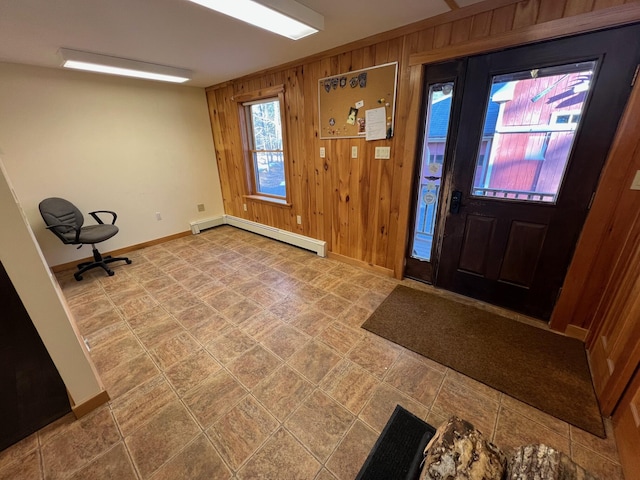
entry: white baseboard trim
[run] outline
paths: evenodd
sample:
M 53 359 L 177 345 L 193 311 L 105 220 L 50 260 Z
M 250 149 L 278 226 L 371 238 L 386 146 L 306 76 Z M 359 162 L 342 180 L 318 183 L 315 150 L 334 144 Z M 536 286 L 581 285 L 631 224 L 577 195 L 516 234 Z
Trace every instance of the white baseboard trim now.
M 224 216 L 191 222 L 191 230 L 193 234 L 198 234 L 203 230 L 224 224 L 226 224 L 255 233 L 317 253 L 318 256 L 326 257 L 326 242 L 283 230 L 233 216 L 229 215 L 222 215 Z
M 190 227 L 193 234 L 197 234 L 206 229 L 211 228 L 225 224 L 224 215 L 220 216 L 207 219 L 198 220 L 190 223 Z

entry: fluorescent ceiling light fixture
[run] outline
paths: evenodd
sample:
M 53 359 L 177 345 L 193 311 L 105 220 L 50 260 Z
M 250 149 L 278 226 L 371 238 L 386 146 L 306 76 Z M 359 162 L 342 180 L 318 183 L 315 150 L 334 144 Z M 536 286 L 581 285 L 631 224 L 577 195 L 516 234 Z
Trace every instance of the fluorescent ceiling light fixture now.
M 183 83 L 191 79 L 191 72 L 188 70 L 127 59 L 80 51 L 64 48 L 60 48 L 58 52 L 63 61 L 62 67 L 109 74 L 156 80 L 177 83 Z
M 264 0 L 260 3 L 253 0 L 189 0 L 205 7 L 235 18 L 294 40 L 300 39 L 324 29 L 324 16 L 293 0 Z

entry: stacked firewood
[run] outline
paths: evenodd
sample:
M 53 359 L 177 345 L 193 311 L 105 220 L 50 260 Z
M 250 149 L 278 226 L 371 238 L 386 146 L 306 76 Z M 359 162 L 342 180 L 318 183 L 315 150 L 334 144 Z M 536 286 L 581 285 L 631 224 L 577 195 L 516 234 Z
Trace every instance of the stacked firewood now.
M 484 438 L 481 432 L 476 429 L 468 422 L 456 417 L 452 417 L 439 428 L 425 449 L 420 480 L 598 480 L 576 464 L 565 454 L 543 444 L 523 446 L 515 450 L 509 460 L 500 449 Z

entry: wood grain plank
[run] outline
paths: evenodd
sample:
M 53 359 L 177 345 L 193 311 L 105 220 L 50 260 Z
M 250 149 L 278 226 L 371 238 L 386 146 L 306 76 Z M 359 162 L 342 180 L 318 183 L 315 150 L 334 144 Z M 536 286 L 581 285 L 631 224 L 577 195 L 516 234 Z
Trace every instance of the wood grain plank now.
M 636 0 L 629 0 L 625 2 L 625 0 L 595 0 L 593 4 L 593 11 L 614 6 L 622 5 L 625 3 L 631 3 L 633 1 L 638 1 Z
M 489 11 L 490 12 L 483 12 L 472 17 L 472 22 L 470 34 L 470 40 L 479 39 L 490 35 L 491 24 L 493 12 Z
M 433 45 L 434 49 L 438 49 L 447 46 L 451 43 L 452 27 L 453 27 L 452 23 L 447 23 L 435 27 L 434 32 L 434 36 Z
M 473 23 L 473 17 L 469 17 L 462 19 L 458 20 L 452 23 L 452 29 L 450 43 L 453 44 L 461 43 L 469 40 L 471 32 L 471 28 Z
M 526 0 L 517 4 L 516 5 L 516 10 L 514 16 L 513 29 L 521 28 L 536 24 L 539 12 L 540 0 Z
M 537 23 L 543 23 L 562 18 L 566 3 L 566 0 L 540 0 Z
M 322 184 L 324 187 L 322 194 L 318 195 L 322 197 L 323 205 L 323 214 L 322 218 L 324 235 L 323 239 L 327 242 L 327 249 L 332 252 L 334 248 L 333 223 L 333 184 L 331 175 L 332 171 L 330 168 L 330 159 L 327 157 L 318 160 L 321 165 Z M 320 62 L 322 75 L 321 78 L 330 75 L 332 62 L 331 58 L 325 58 Z M 325 147 L 326 152 L 330 154 L 330 146 L 333 141 L 320 141 L 320 145 Z M 314 121 L 318 121 L 316 118 Z
M 592 12 L 594 0 L 567 0 L 565 8 L 563 15 L 567 17 L 578 15 L 584 13 Z
M 555 20 L 542 24 L 537 24 L 514 31 L 510 31 L 436 50 L 423 52 L 410 55 L 410 65 L 432 63 L 481 53 L 494 51 L 518 45 L 523 45 L 543 40 L 548 40 L 591 31 L 595 31 L 611 27 L 629 24 L 640 20 L 640 2 L 631 3 L 595 12 L 591 12 L 573 17 Z
M 603 287 L 611 274 L 611 262 L 619 258 L 622 244 L 621 240 L 627 236 L 634 217 L 634 212 L 640 211 L 640 197 L 633 191 L 627 188 L 631 183 L 636 171 L 640 169 L 640 139 L 627 133 L 640 131 L 640 82 L 636 82 L 632 92 L 601 176 L 600 184 L 576 247 L 576 252 L 569 268 L 562 292 L 551 318 L 550 325 L 554 330 L 563 331 L 569 323 L 585 328 L 592 327 Z
M 420 108 L 409 108 L 402 110 L 407 119 L 403 120 L 405 127 L 405 136 L 400 154 L 403 160 L 402 170 L 398 176 L 401 187 L 398 193 L 398 227 L 395 239 L 396 248 L 393 258 L 393 270 L 396 278 L 402 278 L 404 272 L 405 250 L 409 234 L 411 195 L 417 159 L 416 151 L 419 135 Z M 403 96 L 403 105 L 422 105 L 423 99 L 423 70 L 421 66 L 409 66 L 407 75 L 406 100 Z
M 294 68 L 286 71 L 284 80 L 285 86 L 285 100 L 288 104 L 287 109 L 287 127 L 288 157 L 286 161 L 287 173 L 287 191 L 292 208 L 288 211 L 290 228 L 297 233 L 305 234 L 308 229 L 310 209 L 308 195 L 303 194 L 308 190 L 304 187 L 308 184 L 307 162 L 303 161 L 307 155 L 306 148 L 304 122 L 304 87 L 299 85 L 302 80 L 302 68 Z M 302 224 L 297 223 L 297 214 L 302 218 Z
M 491 35 L 497 35 L 502 33 L 511 31 L 513 27 L 514 17 L 515 17 L 516 5 L 515 4 L 502 7 L 495 10 L 493 12 L 490 31 Z

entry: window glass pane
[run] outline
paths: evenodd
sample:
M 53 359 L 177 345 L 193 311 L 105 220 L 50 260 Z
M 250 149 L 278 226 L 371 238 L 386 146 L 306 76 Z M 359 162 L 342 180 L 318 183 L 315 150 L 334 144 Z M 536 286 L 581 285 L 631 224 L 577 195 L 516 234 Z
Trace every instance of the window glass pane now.
M 413 232 L 411 256 L 419 260 L 430 261 L 436 220 L 436 214 L 438 209 L 442 170 L 447 141 L 449 124 L 453 93 L 453 83 L 442 83 L 430 85 L 426 119 L 425 137 L 421 161 L 420 187 L 418 193 L 414 232 Z
M 282 152 L 255 152 L 254 156 L 256 169 L 255 175 L 256 179 L 256 186 L 259 193 L 286 197 L 286 189 L 284 171 L 284 157 Z
M 575 135 L 590 88 L 596 61 L 512 73 L 493 77 L 480 147 L 476 164 L 471 195 L 498 199 L 555 203 L 573 145 Z
M 286 191 L 282 129 L 280 111 L 280 104 L 278 98 L 267 101 L 250 105 L 252 129 L 253 157 L 253 165 L 257 194 L 267 194 L 286 198 Z
M 279 101 L 276 100 L 267 102 L 251 105 L 251 114 L 253 127 L 254 147 L 255 150 L 282 150 L 282 136 L 281 121 Z

